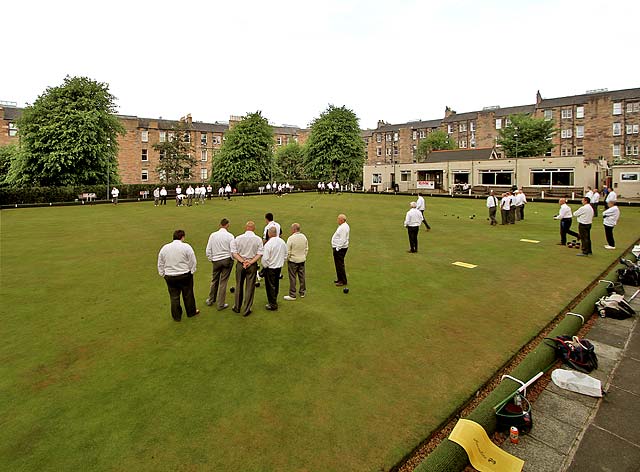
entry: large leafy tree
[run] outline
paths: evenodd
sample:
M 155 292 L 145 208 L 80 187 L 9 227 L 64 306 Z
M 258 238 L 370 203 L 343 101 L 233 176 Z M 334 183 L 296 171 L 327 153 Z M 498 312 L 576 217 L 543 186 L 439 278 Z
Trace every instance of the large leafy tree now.
M 274 142 L 273 129 L 264 116 L 258 111 L 253 113 L 249 113 L 229 130 L 225 137 L 226 138 L 220 150 L 213 158 L 212 182 L 253 182 L 270 179 L 274 169 L 274 156 L 273 152 Z
M 172 129 L 169 133 L 169 138 L 164 142 L 160 142 L 153 145 L 154 149 L 160 153 L 160 159 L 156 169 L 160 180 L 170 183 L 174 183 L 184 180 L 189 180 L 192 176 L 191 170 L 196 164 L 196 160 L 192 154 L 193 150 L 190 138 L 190 126 L 185 122 L 180 120 Z
M 279 172 L 278 173 L 280 177 L 286 180 L 301 180 L 306 179 L 304 149 L 301 145 L 294 141 L 278 149 L 276 153 L 276 161 Z
M 62 85 L 48 89 L 31 105 L 27 106 L 18 122 L 22 152 L 12 162 L 12 168 L 9 174 L 12 183 L 54 186 L 106 183 L 108 172 L 110 182 L 118 182 L 117 137 L 125 134 L 125 129 L 114 114 L 116 110 L 115 97 L 111 95 L 107 84 L 97 82 L 85 77 L 67 77 Z
M 536 118 L 526 114 L 516 114 L 509 117 L 509 124 L 500 130 L 497 143 L 503 147 L 506 157 L 528 157 L 543 156 L 553 148 L 552 140 L 555 130 L 553 121 L 542 118 Z
M 306 164 L 307 174 L 313 178 L 325 180 L 337 180 L 341 182 L 356 182 L 361 181 L 365 155 L 364 143 L 361 137 L 357 117 L 354 112 L 344 106 L 340 107 L 330 106 L 317 118 L 312 122 L 310 134 L 306 146 Z
M 424 139 L 420 140 L 415 153 L 415 156 L 418 162 L 423 162 L 427 157 L 430 152 L 442 150 L 452 150 L 457 148 L 456 144 L 450 139 L 448 134 L 441 130 L 437 130 L 428 134 Z
M 12 161 L 19 157 L 19 147 L 15 144 L 8 144 L 10 145 L 0 146 L 0 185 L 3 185 L 10 180 L 9 177 L 9 172 L 11 165 Z

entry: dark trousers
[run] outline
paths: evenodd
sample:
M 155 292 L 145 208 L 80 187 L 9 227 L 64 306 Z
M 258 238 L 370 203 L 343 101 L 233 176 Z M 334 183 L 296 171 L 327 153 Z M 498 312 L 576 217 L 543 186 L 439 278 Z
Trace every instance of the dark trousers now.
M 212 303 L 217 301 L 218 308 L 223 308 L 225 303 L 227 284 L 230 275 L 233 267 L 233 258 L 227 258 L 221 260 L 212 262 L 213 267 L 212 272 L 212 279 L 210 291 L 208 299 Z
M 242 262 L 236 262 L 236 285 L 234 309 L 241 312 L 243 315 L 250 313 L 254 298 L 257 272 L 257 264 L 253 264 L 244 270 Z
M 189 271 L 189 273 L 173 276 L 166 275 L 165 278 L 171 302 L 171 313 L 174 320 L 180 321 L 182 316 L 182 309 L 180 299 L 181 294 L 184 303 L 186 312 L 188 317 L 193 317 L 196 313 L 196 305 L 193 288 L 193 276 Z
M 525 208 L 526 204 L 524 204 L 519 207 L 520 209 L 520 214 L 521 218 L 519 219 L 524 220 L 525 218 Z
M 521 220 L 521 206 L 515 206 L 515 220 L 517 221 Z
M 414 253 L 418 251 L 418 235 L 420 227 L 421 226 L 407 226 L 408 235 L 410 247 L 410 252 Z
M 264 268 L 265 284 L 265 289 L 268 303 L 273 309 L 278 307 L 277 299 L 279 291 L 279 280 L 281 272 L 281 268 Z
M 497 207 L 495 206 L 490 208 L 489 207 L 489 212 L 490 224 L 493 225 L 497 225 L 496 215 L 497 211 Z
M 581 249 L 583 254 L 592 254 L 591 245 L 590 233 L 592 225 L 590 224 L 585 224 L 579 223 L 578 227 L 581 243 Z
M 511 206 L 509 212 L 509 218 L 508 220 L 509 224 L 515 224 L 516 218 L 516 208 L 515 206 Z
M 561 243 L 566 245 L 566 235 L 568 234 L 579 239 L 580 235 L 575 232 L 570 230 L 572 223 L 572 218 L 564 218 L 560 220 L 560 227 Z
M 423 222 L 427 229 L 431 229 L 431 228 L 426 219 L 424 216 L 424 210 L 420 210 L 421 213 L 423 217 Z
M 615 247 L 615 241 L 613 233 L 614 228 L 615 227 L 611 226 L 604 225 L 605 234 L 608 246 Z
M 299 291 L 300 295 L 304 295 L 306 292 L 305 269 L 305 262 L 296 263 L 289 261 L 288 264 L 289 288 L 288 296 L 295 298 L 296 296 L 296 277 L 299 282 Z
M 501 209 L 501 224 L 504 225 L 509 224 L 509 210 Z
M 159 197 L 161 198 L 161 205 L 166 205 L 167 200 L 167 196 L 166 195 L 164 196 Z
M 347 252 L 348 248 L 344 248 L 339 250 L 333 248 L 333 253 L 334 263 L 336 271 L 336 281 L 347 285 L 347 279 L 344 260 Z
M 591 203 L 590 205 L 592 206 L 594 213 L 594 217 L 595 217 L 599 216 L 597 214 L 597 210 L 598 204 L 597 202 L 595 203 Z

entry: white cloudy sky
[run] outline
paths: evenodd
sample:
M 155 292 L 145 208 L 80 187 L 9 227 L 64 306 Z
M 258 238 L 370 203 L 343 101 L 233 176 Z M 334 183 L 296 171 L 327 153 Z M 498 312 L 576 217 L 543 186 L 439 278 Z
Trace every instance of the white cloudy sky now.
M 546 0 L 342 0 L 334 0 L 138 1 L 13 0 L 2 6 L 3 53 L 0 80 L 0 100 L 17 102 L 19 106 L 33 102 L 47 87 L 61 84 L 65 75 L 81 75 L 110 84 L 110 90 L 118 99 L 119 113 L 150 117 L 178 118 L 190 112 L 196 120 L 213 122 L 260 109 L 273 123 L 305 126 L 330 104 L 349 106 L 360 118 L 362 127 L 375 127 L 378 118 L 394 123 L 442 117 L 446 104 L 461 113 L 493 105 L 509 106 L 533 103 L 538 88 L 545 97 L 573 95 L 597 88 L 620 89 L 640 86 L 639 34 L 640 1 Z

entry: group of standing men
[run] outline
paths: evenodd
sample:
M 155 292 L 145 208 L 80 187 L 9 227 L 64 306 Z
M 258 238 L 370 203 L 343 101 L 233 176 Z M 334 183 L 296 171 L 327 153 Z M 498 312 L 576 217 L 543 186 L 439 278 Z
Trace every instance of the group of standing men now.
M 205 252 L 212 265 L 212 279 L 209 295 L 205 302 L 209 306 L 216 305 L 219 311 L 230 307 L 226 300 L 227 284 L 235 262 L 236 272 L 236 284 L 233 311 L 246 317 L 251 315 L 259 271 L 258 262 L 263 266 L 260 273 L 264 279 L 267 299 L 266 310 L 273 311 L 278 309 L 279 282 L 284 262 L 288 261 L 289 291 L 284 300 L 295 301 L 298 295 L 303 299 L 306 294 L 305 264 L 308 252 L 308 241 L 297 222 L 291 225 L 291 233 L 286 242 L 281 238 L 281 228 L 269 212 L 265 216 L 266 223 L 262 239 L 255 234 L 256 224 L 249 220 L 245 225 L 245 232 L 235 237 L 229 231 L 229 219 L 223 218 L 220 222 L 219 229 L 210 235 Z M 193 275 L 196 270 L 196 258 L 192 247 L 184 241 L 186 233 L 182 230 L 175 230 L 172 242 L 163 246 L 158 256 L 158 272 L 166 281 L 171 302 L 171 313 L 174 321 L 181 321 L 182 311 L 180 300 L 181 294 L 188 317 L 198 316 L 193 288 Z M 338 226 L 331 240 L 337 278 L 334 282 L 336 286 L 348 285 L 344 261 L 348 249 L 350 229 L 345 216 L 341 213 L 338 217 Z
M 513 191 L 508 191 L 502 194 L 499 202 L 492 189 L 486 203 L 489 213 L 490 226 L 497 225 L 496 213 L 499 205 L 501 213 L 501 225 L 513 224 L 517 221 L 524 220 L 525 216 L 525 206 L 527 202 L 526 196 L 521 188 Z

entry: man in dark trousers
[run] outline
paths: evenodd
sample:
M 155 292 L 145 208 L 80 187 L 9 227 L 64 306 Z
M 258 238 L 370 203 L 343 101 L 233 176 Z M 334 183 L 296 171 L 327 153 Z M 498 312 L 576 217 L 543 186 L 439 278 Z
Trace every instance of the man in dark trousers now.
M 287 256 L 287 245 L 277 234 L 277 227 L 273 226 L 268 229 L 269 240 L 264 244 L 262 259 L 261 263 L 263 268 L 265 280 L 265 285 L 268 302 L 266 306 L 266 310 L 274 311 L 278 309 L 277 299 L 279 291 L 279 282 L 282 268 Z
M 424 198 L 422 194 L 423 193 L 418 193 L 418 197 L 416 201 L 416 208 L 422 215 L 422 220 L 428 232 L 431 228 L 426 219 L 424 216 L 424 212 L 426 207 Z
M 347 285 L 347 278 L 344 261 L 349 245 L 349 240 L 350 228 L 346 221 L 347 219 L 344 214 L 339 214 L 337 218 L 338 227 L 332 237 L 331 242 L 333 253 L 334 263 L 337 277 L 334 284 L 339 287 Z
M 410 208 L 407 212 L 405 218 L 404 225 L 407 229 L 410 247 L 409 253 L 418 253 L 418 235 L 420 227 L 423 221 L 422 213 L 416 208 L 416 202 L 410 202 Z
M 579 226 L 578 226 L 581 243 L 581 253 L 577 254 L 579 256 L 585 256 L 592 255 L 590 234 L 594 213 L 593 209 L 590 203 L 590 199 L 587 197 L 583 197 L 582 202 L 583 206 L 576 210 L 573 214 L 577 219 Z
M 224 310 L 229 306 L 225 301 L 226 296 L 227 282 L 233 268 L 233 259 L 231 251 L 231 244 L 235 238 L 228 230 L 229 226 L 229 222 L 226 218 L 222 218 L 218 231 L 211 233 L 206 248 L 206 256 L 212 263 L 212 281 L 209 295 L 205 302 L 207 306 L 211 306 L 217 302 L 218 310 Z
M 195 254 L 191 246 L 184 241 L 185 237 L 185 231 L 178 229 L 173 234 L 173 241 L 163 246 L 159 253 L 157 267 L 160 276 L 164 277 L 168 288 L 171 302 L 171 313 L 174 321 L 181 322 L 182 310 L 180 299 L 181 294 L 188 317 L 192 317 L 198 315 L 200 311 L 196 309 L 196 304 L 193 289 L 193 274 L 196 270 L 197 263 Z
M 252 221 L 248 221 L 245 226 L 245 233 L 237 236 L 231 244 L 231 250 L 233 257 L 236 261 L 236 282 L 235 303 L 231 311 L 238 313 L 242 313 L 245 317 L 250 315 L 254 297 L 257 272 L 257 262 L 261 258 L 263 251 L 263 246 L 262 239 L 254 233 L 256 224 Z
M 553 218 L 560 221 L 560 229 L 561 241 L 558 245 L 566 245 L 566 235 L 568 234 L 580 239 L 580 235 L 570 230 L 572 222 L 572 213 L 571 208 L 567 205 L 565 197 L 559 200 L 560 208 L 559 213 Z
M 497 225 L 496 212 L 497 212 L 498 202 L 492 189 L 488 198 L 487 199 L 486 205 L 489 211 L 490 226 Z

